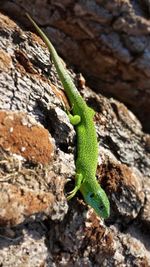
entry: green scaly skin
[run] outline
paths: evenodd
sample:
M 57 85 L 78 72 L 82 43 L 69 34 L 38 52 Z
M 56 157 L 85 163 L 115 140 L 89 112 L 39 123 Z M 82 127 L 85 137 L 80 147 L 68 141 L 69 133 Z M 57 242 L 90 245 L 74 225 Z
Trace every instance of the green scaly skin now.
M 110 211 L 110 206 L 109 201 L 106 194 L 96 179 L 96 173 L 98 157 L 98 145 L 95 127 L 94 125 L 93 118 L 95 113 L 86 103 L 81 96 L 74 84 L 69 74 L 63 65 L 61 60 L 56 51 L 54 47 L 50 41 L 47 37 L 28 14 L 26 14 L 29 19 L 36 29 L 38 33 L 48 47 L 50 53 L 56 69 L 65 91 L 70 103 L 72 107 L 72 115 L 70 114 L 68 115 L 72 124 L 75 125 L 77 137 L 77 149 L 76 170 L 75 187 L 69 194 L 68 199 L 70 199 L 75 195 L 78 190 L 80 190 L 84 198 L 85 202 L 93 208 L 98 216 L 105 218 L 109 217 Z

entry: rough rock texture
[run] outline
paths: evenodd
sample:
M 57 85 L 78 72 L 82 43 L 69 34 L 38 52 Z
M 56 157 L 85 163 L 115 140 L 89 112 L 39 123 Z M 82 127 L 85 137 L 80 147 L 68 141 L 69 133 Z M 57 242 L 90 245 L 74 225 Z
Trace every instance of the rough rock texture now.
M 48 131 L 40 125 L 38 125 L 36 121 L 31 117 L 23 113 L 19 112 L 12 112 L 0 111 L 0 146 L 6 150 L 16 154 L 19 154 L 28 160 L 34 162 L 38 162 L 46 164 L 51 160 L 53 152 L 53 145 L 51 140 L 50 140 Z M 37 153 L 38 150 L 38 155 Z
M 145 267 L 150 266 L 150 244 L 149 240 L 150 222 L 150 193 L 149 189 L 150 149 L 150 136 L 143 133 L 141 125 L 134 115 L 122 104 L 113 99 L 108 99 L 100 95 L 97 95 L 84 85 L 84 80 L 81 76 L 78 81 L 80 91 L 87 102 L 96 112 L 95 121 L 99 142 L 99 156 L 97 172 L 97 177 L 108 195 L 111 205 L 111 217 L 104 223 L 83 201 L 79 192 L 70 202 L 68 208 L 64 193 L 64 186 L 68 178 L 73 178 L 75 171 L 75 132 L 66 115 L 63 102 L 67 105 L 67 101 L 63 93 L 57 89 L 62 89 L 54 68 L 49 59 L 49 54 L 43 42 L 34 34 L 21 30 L 19 26 L 7 17 L 1 14 L 0 19 L 0 110 L 0 194 L 0 263 L 2 267 L 13 266 L 86 266 L 90 267 L 107 266 L 119 266 L 123 267 L 130 266 Z M 74 184 L 73 180 L 65 186 L 67 193 Z
M 74 64 L 79 72 L 79 69 L 88 79 L 88 84 L 94 88 L 97 92 L 100 92 L 108 96 L 113 96 L 127 104 L 129 108 L 137 114 L 146 130 L 150 131 L 150 121 L 146 118 L 150 116 L 150 18 L 150 4 L 149 0 L 139 0 L 135 1 L 127 0 L 113 0 L 109 1 L 97 0 L 81 0 L 77 1 L 73 0 L 42 1 L 36 0 L 16 0 L 12 1 L 8 0 L 1 0 L 1 9 L 14 18 L 31 27 L 24 15 L 24 11 L 28 11 L 40 25 L 44 28 L 59 51 L 69 63 Z

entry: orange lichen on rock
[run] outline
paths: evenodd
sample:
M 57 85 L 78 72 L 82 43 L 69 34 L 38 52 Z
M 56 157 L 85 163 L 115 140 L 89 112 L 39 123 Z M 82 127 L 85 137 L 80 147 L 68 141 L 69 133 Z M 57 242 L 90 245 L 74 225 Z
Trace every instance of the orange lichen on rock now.
M 26 73 L 24 74 L 28 73 L 35 74 L 37 73 L 37 71 L 33 66 L 33 65 L 29 59 L 27 53 L 26 53 L 20 49 L 18 49 L 15 51 L 15 55 L 17 60 L 16 66 L 21 72 L 22 73 Z
M 95 213 L 91 213 L 93 214 L 89 214 L 88 222 L 86 224 L 85 231 L 84 229 L 85 235 L 85 244 L 90 244 L 90 245 L 92 249 L 91 253 L 91 255 L 94 250 L 94 255 L 96 255 L 95 258 L 97 255 L 97 260 L 99 263 L 99 265 L 100 267 L 103 261 L 102 256 L 104 254 L 106 259 L 107 258 L 112 257 L 114 253 L 114 240 L 113 233 L 106 228 L 103 224 L 101 224 Z
M 60 100 L 63 104 L 64 103 L 65 106 L 67 110 L 70 110 L 70 108 L 68 100 L 63 90 L 58 90 L 56 86 L 51 83 L 50 86 L 51 84 L 51 88 L 55 94 Z
M 0 70 L 3 71 L 8 71 L 11 67 L 12 64 L 12 60 L 9 54 L 4 51 L 3 49 L 0 49 Z
M 6 225 L 13 225 L 21 223 L 24 219 L 25 217 L 42 212 L 49 214 L 54 204 L 54 197 L 52 193 L 48 192 L 48 193 L 40 191 L 39 192 L 31 190 L 27 190 L 26 188 L 20 188 L 17 186 L 4 183 L 0 185 L 1 196 L 0 201 L 1 212 L 0 217 L 0 224 L 1 226 Z
M 21 112 L 12 112 L 0 111 L 0 146 L 4 149 L 13 153 L 18 154 L 31 161 L 45 164 L 52 160 L 54 149 L 53 144 L 50 138 L 49 132 L 45 129 L 30 116 L 25 113 Z
M 124 164 L 119 164 L 111 162 L 110 162 L 106 165 L 102 165 L 99 167 L 98 168 L 98 174 L 101 179 L 101 183 L 105 186 L 107 187 L 108 191 L 118 192 L 122 189 L 122 185 L 123 186 L 127 187 L 135 191 L 139 189 L 139 187 L 141 191 L 141 182 L 139 185 L 139 180 L 137 175 L 133 172 L 132 168 L 130 168 Z
M 8 29 L 12 30 L 16 28 L 17 27 L 15 22 L 14 22 L 10 19 L 8 19 L 10 18 L 6 16 L 1 13 L 0 18 L 0 28 L 4 28 L 2 29 L 6 28 L 8 31 Z
M 110 200 L 111 198 L 111 204 L 114 208 L 110 210 L 116 214 L 113 216 L 117 217 L 118 215 L 125 216 L 126 220 L 128 218 L 132 219 L 138 216 L 138 215 L 144 204 L 145 196 L 145 194 L 143 188 L 142 178 L 141 174 L 134 169 L 134 168 L 126 166 L 125 164 L 119 164 L 115 162 L 110 162 L 110 161 L 106 163 L 108 164 L 101 165 L 98 169 L 98 177 L 99 175 L 101 181 L 100 182 L 103 188 L 104 188 L 108 195 L 111 195 Z

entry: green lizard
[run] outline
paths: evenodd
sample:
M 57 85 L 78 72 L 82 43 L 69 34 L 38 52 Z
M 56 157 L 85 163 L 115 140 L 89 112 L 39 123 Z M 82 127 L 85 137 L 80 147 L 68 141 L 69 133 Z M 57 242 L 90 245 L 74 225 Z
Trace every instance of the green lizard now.
M 72 80 L 68 72 L 63 65 L 63 64 L 54 47 L 48 38 L 28 14 L 26 14 L 31 23 L 33 24 L 41 38 L 42 38 L 48 48 L 55 67 L 66 94 L 72 107 L 72 114 L 68 114 L 71 124 L 75 125 L 77 137 L 77 150 L 76 169 L 75 184 L 75 188 L 69 193 L 68 200 L 74 196 L 79 189 L 84 197 L 85 202 L 93 208 L 98 216 L 105 218 L 109 217 L 110 211 L 110 206 L 109 201 L 105 192 L 101 187 L 96 178 L 96 173 L 98 157 L 98 145 L 95 126 L 94 125 L 93 118 L 95 113 L 94 110 L 88 107 L 86 103 L 81 96 Z

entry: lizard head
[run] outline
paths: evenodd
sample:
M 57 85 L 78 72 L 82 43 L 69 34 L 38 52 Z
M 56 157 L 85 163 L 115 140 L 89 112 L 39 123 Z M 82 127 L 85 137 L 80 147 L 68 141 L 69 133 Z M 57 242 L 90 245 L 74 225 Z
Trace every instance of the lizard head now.
M 109 217 L 110 213 L 110 206 L 108 198 L 104 190 L 99 186 L 98 186 L 97 190 L 92 190 L 85 194 L 84 193 L 84 198 L 87 203 L 93 208 L 97 215 L 105 219 Z

